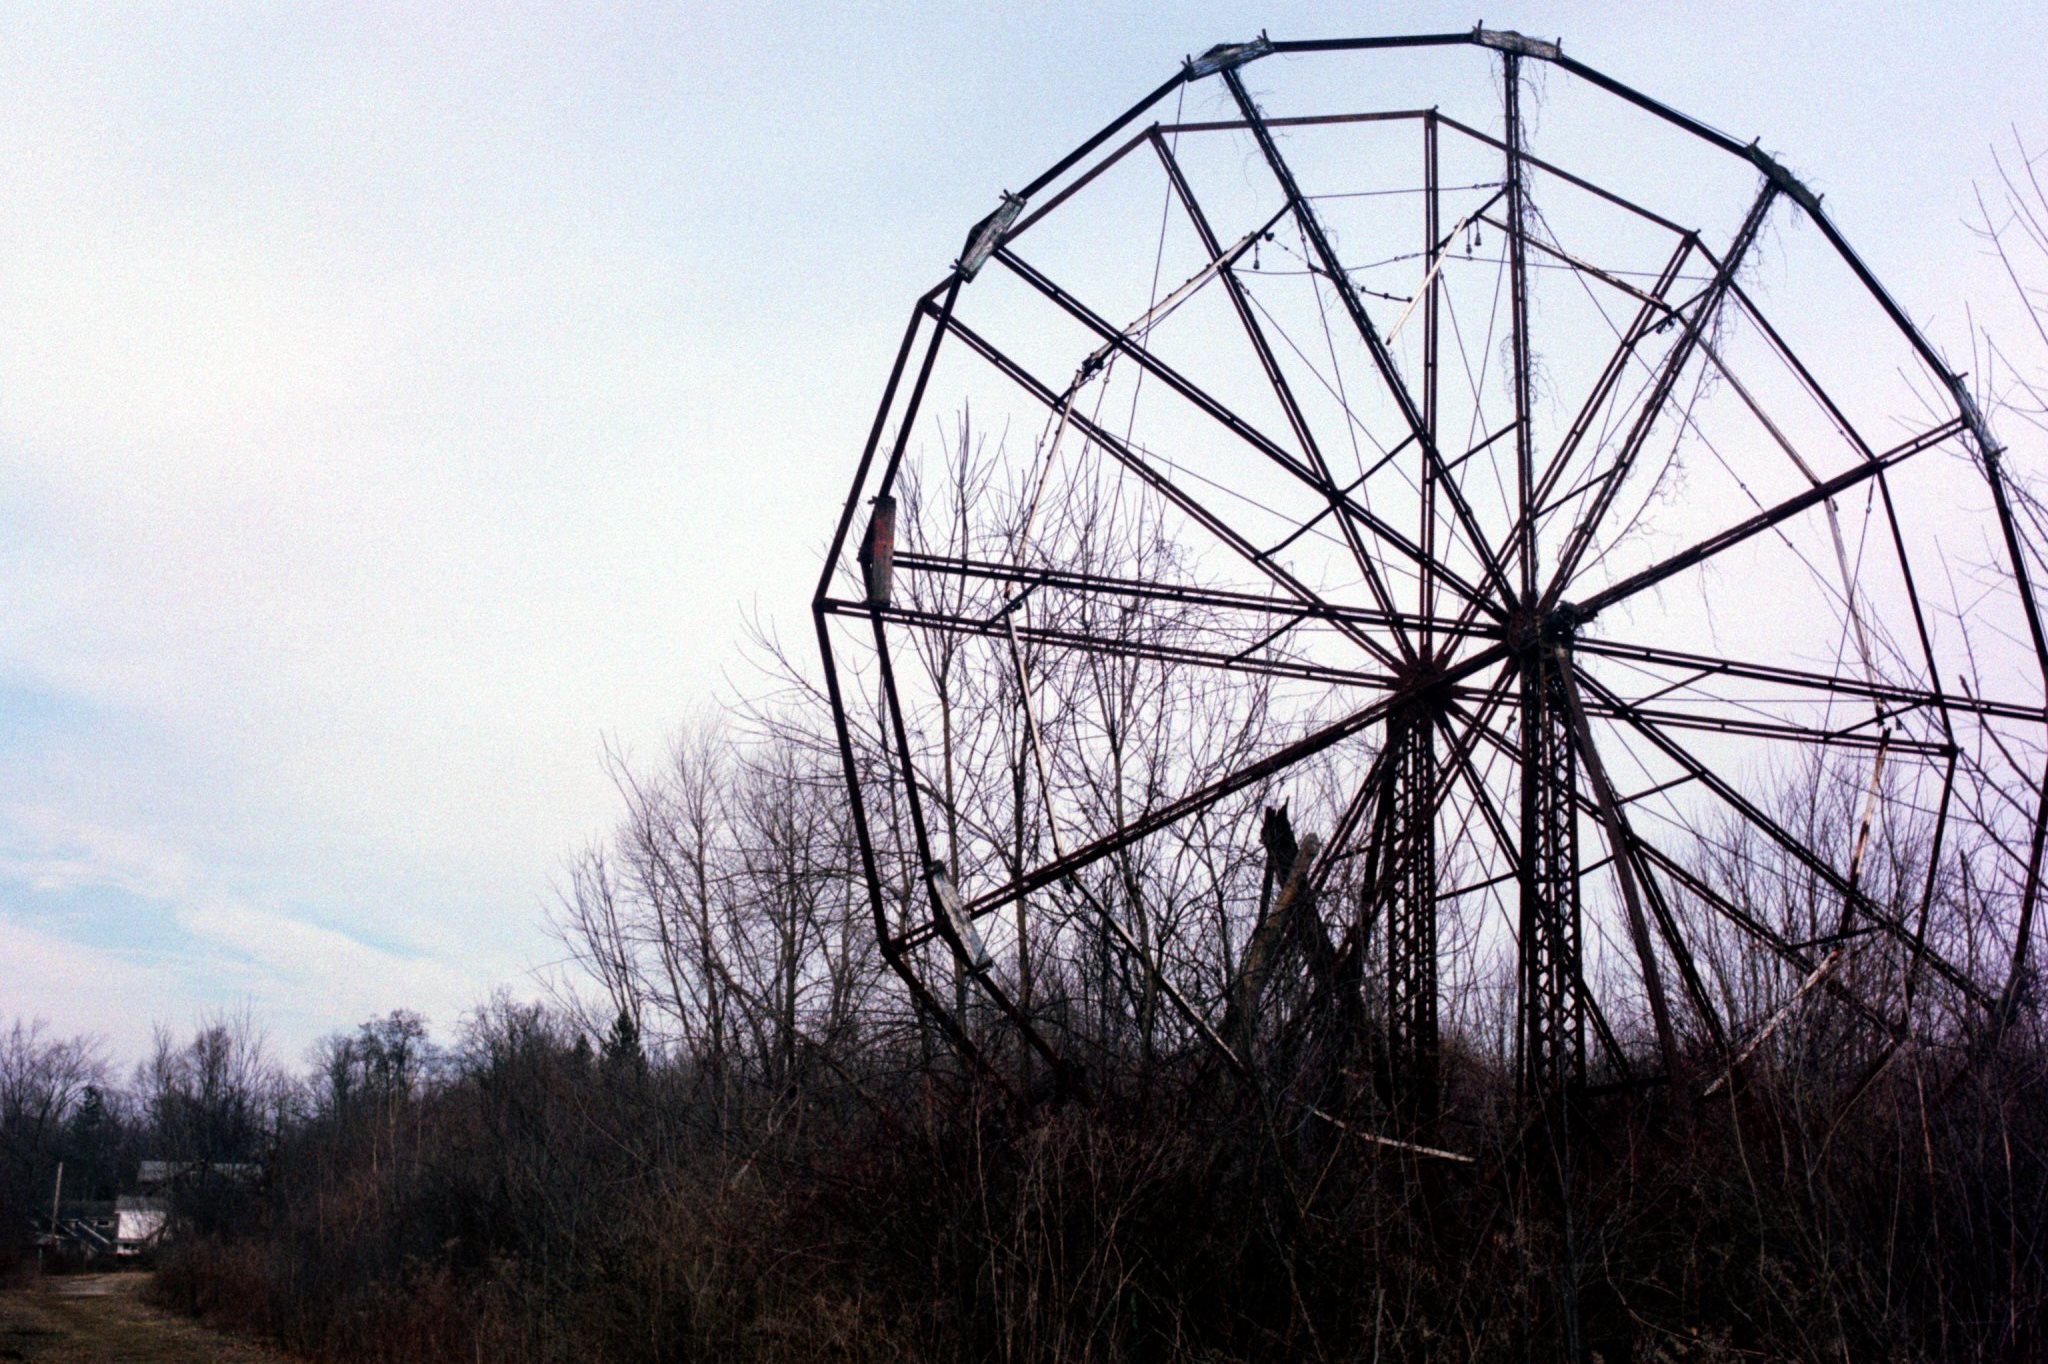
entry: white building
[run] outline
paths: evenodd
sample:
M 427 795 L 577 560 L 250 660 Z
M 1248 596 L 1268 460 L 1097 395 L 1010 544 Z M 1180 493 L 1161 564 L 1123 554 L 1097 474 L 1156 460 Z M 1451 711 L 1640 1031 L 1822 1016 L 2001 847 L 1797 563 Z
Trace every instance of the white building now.
M 153 1195 L 122 1195 L 116 1199 L 115 1245 L 117 1255 L 133 1255 L 154 1247 L 162 1238 L 168 1215 L 168 1199 Z

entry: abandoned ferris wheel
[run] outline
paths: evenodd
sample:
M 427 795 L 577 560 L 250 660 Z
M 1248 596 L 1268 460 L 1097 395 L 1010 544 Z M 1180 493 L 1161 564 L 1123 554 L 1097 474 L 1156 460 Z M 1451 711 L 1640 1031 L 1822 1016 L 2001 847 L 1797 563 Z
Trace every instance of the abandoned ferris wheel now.
M 887 960 L 965 1046 L 975 1010 L 1057 1061 L 1066 964 L 1095 962 L 1144 1000 L 1144 1022 L 1246 1065 L 1283 950 L 1377 1035 L 1396 1081 L 1426 1094 L 1435 1083 L 1446 1000 L 1496 1000 L 1506 1064 L 1532 1094 L 1608 1080 L 1725 1076 L 1800 1000 L 1825 995 L 1894 1040 L 1916 995 L 1941 994 L 1963 1019 L 1996 1020 L 2023 982 L 2043 843 L 2044 642 L 1998 448 L 1966 387 L 1850 247 L 1811 190 L 1775 159 L 1520 34 L 1473 33 L 1218 46 L 1185 66 L 979 222 L 954 266 L 914 306 L 833 540 L 814 609 L 876 924 Z M 1775 1015 L 1738 1017 L 1711 958 L 1734 940 L 1783 973 Z M 1975 875 L 2002 888 L 1997 921 L 1954 929 L 1939 911 L 1949 867 L 1981 854 Z M 1384 90 L 1389 108 L 1357 112 L 1358 90 Z

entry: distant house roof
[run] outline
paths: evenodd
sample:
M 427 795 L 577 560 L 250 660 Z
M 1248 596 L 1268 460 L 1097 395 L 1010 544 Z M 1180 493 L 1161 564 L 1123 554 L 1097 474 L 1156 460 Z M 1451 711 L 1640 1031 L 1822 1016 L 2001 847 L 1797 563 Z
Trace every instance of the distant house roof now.
M 192 1161 L 154 1160 L 147 1159 L 139 1162 L 138 1183 L 144 1186 L 161 1186 L 209 1173 L 213 1175 L 238 1180 L 255 1180 L 260 1168 L 252 1163 L 210 1163 Z

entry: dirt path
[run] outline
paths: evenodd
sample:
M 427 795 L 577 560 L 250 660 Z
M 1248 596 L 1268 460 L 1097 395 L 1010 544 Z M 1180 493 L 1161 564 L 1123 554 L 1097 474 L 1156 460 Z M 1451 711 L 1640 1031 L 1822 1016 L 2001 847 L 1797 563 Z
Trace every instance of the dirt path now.
M 147 1304 L 141 1297 L 149 1277 L 141 1272 L 54 1277 L 23 1290 L 0 1292 L 0 1361 L 24 1361 L 28 1364 L 290 1364 L 286 1357 L 220 1333 Z

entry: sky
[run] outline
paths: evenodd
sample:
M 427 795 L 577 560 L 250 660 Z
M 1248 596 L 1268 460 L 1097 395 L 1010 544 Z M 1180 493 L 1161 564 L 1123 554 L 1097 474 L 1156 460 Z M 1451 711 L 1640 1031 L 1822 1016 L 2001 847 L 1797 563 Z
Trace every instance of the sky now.
M 744 643 L 751 618 L 808 649 L 807 596 L 911 299 L 946 271 L 970 223 L 1194 54 L 1221 40 L 1506 27 L 1563 40 L 1566 52 L 1742 138 L 1757 135 L 1823 193 L 1834 219 L 1939 345 L 1966 350 L 1969 319 L 1998 321 L 1999 282 L 1963 224 L 1996 142 L 2048 139 L 2037 70 L 2048 14 L 2028 5 L 1960 20 L 1954 5 L 1492 4 L 1482 14 L 1435 5 L 995 4 L 742 6 L 0 5 L 0 664 L 0 1017 L 41 1017 L 133 1058 L 157 1021 L 183 1029 L 207 1009 L 249 1007 L 288 1058 L 323 1034 L 403 1006 L 445 1029 L 496 985 L 530 994 L 557 954 L 543 919 L 569 859 L 617 817 L 604 746 L 653 762 L 687 718 L 756 684 Z

